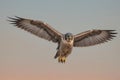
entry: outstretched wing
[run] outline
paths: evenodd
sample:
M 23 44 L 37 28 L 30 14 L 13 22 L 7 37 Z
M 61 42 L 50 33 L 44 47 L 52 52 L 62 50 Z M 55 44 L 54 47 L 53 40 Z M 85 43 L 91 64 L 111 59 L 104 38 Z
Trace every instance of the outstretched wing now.
M 117 34 L 114 32 L 116 30 L 88 30 L 90 31 L 83 32 L 79 34 L 75 35 L 74 40 L 74 47 L 81 47 L 90 46 L 102 43 L 107 42 L 107 41 L 112 39 L 112 38 L 116 36 L 113 34 Z
M 37 36 L 45 39 L 49 41 L 57 42 L 61 39 L 59 38 L 63 36 L 62 35 L 61 33 L 57 31 L 49 25 L 41 21 L 37 21 L 29 19 L 22 18 L 15 16 L 17 17 L 13 18 L 9 17 L 10 20 L 9 21 L 13 24 L 19 28 L 20 28 L 32 33 L 33 34 Z

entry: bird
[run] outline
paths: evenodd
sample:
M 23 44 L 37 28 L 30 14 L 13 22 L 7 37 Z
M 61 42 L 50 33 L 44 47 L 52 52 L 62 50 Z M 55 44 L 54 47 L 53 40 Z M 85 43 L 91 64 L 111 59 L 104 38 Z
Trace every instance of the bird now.
M 52 27 L 48 24 L 40 20 L 36 20 L 24 18 L 16 16 L 13 17 L 8 17 L 9 19 L 7 20 L 11 22 L 10 23 L 17 27 L 29 32 L 41 38 L 46 40 L 51 41 L 58 44 L 58 47 L 56 49 L 57 51 L 54 57 L 55 59 L 58 58 L 58 62 L 63 63 L 67 62 L 66 61 L 66 58 L 71 54 L 73 47 L 86 47 L 95 45 L 103 43 L 109 41 L 115 37 L 117 37 L 114 35 L 118 33 L 114 32 L 117 30 L 108 30 L 94 29 L 85 31 L 78 34 L 73 35 L 73 34 L 69 32 L 65 34 L 63 34 Z

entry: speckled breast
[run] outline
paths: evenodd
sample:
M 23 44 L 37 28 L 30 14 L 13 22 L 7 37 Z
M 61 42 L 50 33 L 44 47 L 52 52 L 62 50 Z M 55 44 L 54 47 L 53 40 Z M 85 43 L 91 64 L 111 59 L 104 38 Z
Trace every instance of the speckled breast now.
M 64 43 L 62 43 L 61 47 L 61 51 L 63 56 L 68 56 L 71 52 L 73 47 L 74 46 L 66 42 Z

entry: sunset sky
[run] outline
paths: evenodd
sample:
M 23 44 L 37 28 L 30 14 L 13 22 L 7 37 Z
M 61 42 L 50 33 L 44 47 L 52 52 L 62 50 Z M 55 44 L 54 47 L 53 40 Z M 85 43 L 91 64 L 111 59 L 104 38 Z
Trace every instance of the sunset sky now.
M 0 0 L 0 80 L 120 80 L 120 25 L 120 0 Z M 70 32 L 74 34 L 76 34 L 87 30 L 96 29 L 112 29 L 117 30 L 117 37 L 107 43 L 89 47 L 75 48 L 73 49 L 72 53 L 67 59 L 66 63 L 64 64 L 58 63 L 57 59 L 54 59 L 54 55 L 56 54 L 56 50 L 57 44 L 48 41 L 35 36 L 23 30 L 17 28 L 7 22 L 8 16 L 11 17 L 17 16 L 37 20 L 41 20 L 48 23 L 49 24 L 57 30 L 61 32 L 62 33 Z

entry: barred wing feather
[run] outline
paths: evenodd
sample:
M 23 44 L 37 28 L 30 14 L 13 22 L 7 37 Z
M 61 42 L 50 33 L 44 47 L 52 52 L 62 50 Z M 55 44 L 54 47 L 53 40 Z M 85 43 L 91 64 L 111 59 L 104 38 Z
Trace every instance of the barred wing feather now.
M 113 32 L 116 30 L 89 30 L 84 32 L 83 32 L 79 34 L 75 35 L 74 42 L 74 47 L 81 47 L 90 46 L 102 43 L 106 42 L 110 40 L 114 37 L 116 37 L 113 35 L 117 33 Z
M 32 33 L 33 34 L 41 38 L 48 40 L 48 41 L 59 42 L 59 40 L 62 35 L 61 33 L 57 31 L 49 25 L 48 24 L 41 21 L 37 21 L 29 19 L 27 19 L 15 16 L 17 17 L 13 18 L 9 17 L 10 20 L 9 21 L 13 24 L 19 28 L 20 28 Z

